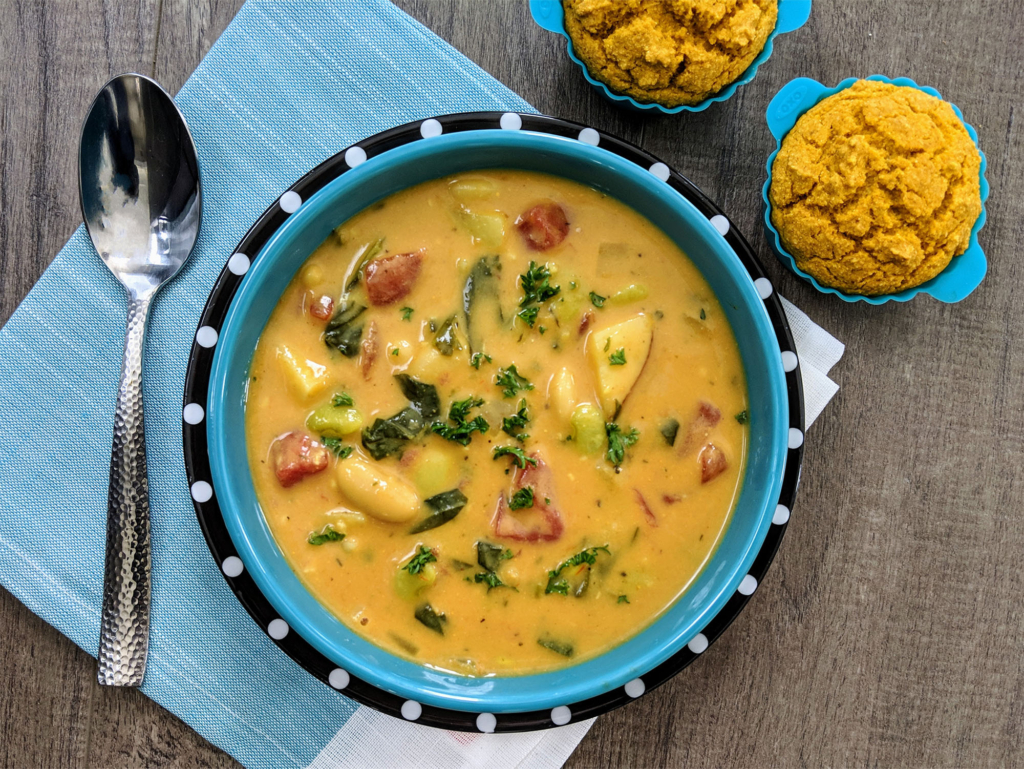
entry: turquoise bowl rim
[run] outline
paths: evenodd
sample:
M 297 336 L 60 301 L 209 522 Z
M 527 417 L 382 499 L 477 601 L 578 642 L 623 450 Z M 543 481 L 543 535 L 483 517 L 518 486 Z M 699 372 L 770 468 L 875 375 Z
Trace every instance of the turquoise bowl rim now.
M 564 14 L 561 0 L 529 0 L 532 19 L 543 29 L 563 36 L 567 42 L 567 54 L 579 66 L 588 82 L 610 100 L 626 108 L 641 111 L 653 110 L 666 114 L 677 114 L 681 112 L 702 112 L 716 102 L 722 102 L 734 95 L 738 87 L 753 81 L 759 67 L 769 59 L 773 51 L 774 39 L 779 35 L 795 31 L 804 25 L 810 16 L 812 0 L 779 0 L 776 27 L 769 36 L 763 49 L 740 76 L 715 95 L 693 105 L 682 105 L 671 108 L 652 102 L 643 104 L 626 95 L 615 92 L 604 83 L 594 78 L 585 63 L 575 54 L 572 41 L 564 26 Z
M 830 89 L 812 78 L 797 78 L 785 84 L 773 98 L 765 112 L 769 129 L 776 141 L 776 146 L 766 162 L 767 178 L 762 188 L 766 234 L 770 245 L 777 256 L 791 271 L 811 284 L 820 292 L 834 295 L 847 302 L 864 302 L 875 306 L 891 301 L 906 302 L 923 293 L 945 303 L 956 303 L 967 297 L 980 285 L 987 271 L 987 259 L 977 237 L 987 218 L 986 202 L 991 191 L 986 177 L 987 159 L 979 144 L 976 130 L 964 120 L 961 110 L 954 104 L 950 103 L 956 115 L 966 128 L 980 155 L 980 188 L 982 209 L 973 226 L 967 251 L 953 259 L 939 275 L 916 287 L 889 294 L 870 296 L 851 294 L 820 284 L 815 278 L 798 267 L 795 258 L 782 246 L 780 234 L 771 222 L 769 194 L 772 178 L 772 166 L 786 134 L 793 128 L 799 117 L 822 100 L 851 86 L 861 78 L 849 77 Z M 919 85 L 910 78 L 902 77 L 892 79 L 882 75 L 872 75 L 864 79 L 911 87 L 941 99 L 941 95 L 935 88 Z
M 209 386 L 207 428 L 212 480 L 228 532 L 251 578 L 292 630 L 329 659 L 376 687 L 429 705 L 463 711 L 501 713 L 531 711 L 585 700 L 612 690 L 661 664 L 697 635 L 735 593 L 765 541 L 782 485 L 789 440 L 788 394 L 777 339 L 762 300 L 741 261 L 722 236 L 694 206 L 655 175 L 610 152 L 573 139 L 524 131 L 466 131 L 395 148 L 376 156 L 325 185 L 300 206 L 257 253 L 229 309 L 215 350 Z M 751 405 L 750 449 L 740 498 L 720 545 L 696 580 L 669 610 L 636 636 L 594 658 L 554 672 L 519 677 L 469 678 L 451 675 L 399 658 L 357 636 L 323 607 L 301 583 L 279 551 L 255 497 L 244 446 L 244 395 L 252 349 L 283 289 L 307 257 L 336 224 L 388 194 L 428 179 L 480 167 L 512 167 L 551 171 L 556 161 L 562 164 L 558 176 L 596 179 L 593 186 L 643 199 L 645 214 L 660 226 L 664 219 L 673 230 L 693 232 L 689 253 L 701 252 L 719 284 L 715 286 L 741 347 L 750 390 L 762 397 Z M 735 528 L 740 517 L 749 524 L 741 531 Z M 489 165 L 475 158 L 491 157 Z

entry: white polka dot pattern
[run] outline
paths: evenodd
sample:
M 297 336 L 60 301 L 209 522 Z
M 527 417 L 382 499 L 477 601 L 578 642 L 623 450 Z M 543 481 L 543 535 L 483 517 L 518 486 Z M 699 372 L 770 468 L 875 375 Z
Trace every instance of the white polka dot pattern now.
M 401 707 L 401 714 L 406 720 L 415 721 L 422 715 L 422 705 L 416 701 L 410 700 L 406 700 Z
M 204 503 L 212 499 L 213 493 L 212 485 L 205 481 L 197 481 L 190 487 L 190 492 L 193 499 L 199 503 Z
M 757 588 L 758 584 L 756 578 L 749 574 L 747 574 L 741 581 L 740 585 L 738 587 L 738 592 L 743 595 L 748 596 L 752 595 Z
M 798 428 L 790 428 L 789 432 L 788 443 L 789 449 L 798 449 L 803 444 L 804 438 L 803 434 Z
M 479 731 L 483 733 L 494 733 L 496 726 L 496 716 L 490 713 L 480 713 L 476 719 L 476 724 Z
M 639 678 L 635 678 L 626 683 L 624 687 L 625 693 L 631 698 L 635 699 L 643 695 L 646 689 L 644 682 Z
M 420 128 L 420 133 L 423 138 L 431 138 L 439 136 L 443 133 L 443 128 L 441 124 L 438 120 L 432 118 L 422 122 Z
M 790 520 L 790 509 L 784 505 L 779 504 L 776 509 L 773 515 L 772 523 L 776 525 L 784 525 Z
M 522 120 L 521 116 L 515 113 L 504 113 L 501 117 L 499 123 L 501 129 L 514 131 L 522 129 Z
M 667 182 L 670 177 L 670 170 L 668 166 L 661 162 L 656 162 L 648 169 L 650 173 L 660 180 L 666 182 Z
M 247 272 L 250 266 L 250 261 L 247 255 L 240 253 L 235 253 L 230 258 L 227 265 L 230 272 L 236 275 L 241 276 Z
M 798 358 L 795 352 L 789 351 L 783 351 L 781 354 L 782 364 L 785 372 L 792 372 L 798 367 Z
M 222 570 L 225 575 L 232 578 L 240 576 L 244 570 L 244 565 L 240 558 L 236 556 L 230 556 L 222 562 Z
M 336 668 L 331 671 L 328 680 L 329 684 L 336 690 L 343 690 L 350 684 L 350 676 L 348 672 L 340 668 Z
M 281 640 L 288 635 L 290 628 L 285 620 L 278 618 L 271 621 L 268 626 L 267 632 L 270 637 L 275 640 Z
M 710 220 L 710 222 L 715 229 L 723 236 L 727 235 L 731 228 L 731 225 L 728 219 L 722 215 L 715 215 Z
M 203 421 L 205 414 L 203 407 L 199 404 L 195 403 L 189 403 L 183 409 L 183 420 L 190 425 L 198 425 Z
M 279 204 L 282 210 L 286 213 L 291 214 L 295 212 L 301 207 L 302 199 L 296 192 L 289 190 L 282 195 L 279 200 Z
M 358 146 L 354 146 L 346 150 L 344 157 L 346 163 L 350 168 L 354 168 L 367 161 L 367 155 L 364 149 Z
M 218 338 L 218 334 L 217 330 L 210 326 L 202 326 L 197 330 L 196 341 L 201 347 L 209 349 L 216 345 Z
M 762 277 L 754 280 L 754 286 L 762 300 L 768 299 L 773 294 L 773 287 L 771 283 L 767 278 Z
M 709 642 L 707 637 L 702 633 L 698 633 L 695 637 L 688 642 L 687 646 L 690 651 L 695 654 L 702 654 L 708 648 Z
M 561 726 L 569 723 L 572 715 L 570 709 L 566 706 L 558 706 L 553 708 L 550 715 L 552 722 L 556 725 Z
M 594 129 L 588 127 L 581 130 L 578 136 L 578 140 L 586 144 L 597 147 L 600 142 L 600 134 Z

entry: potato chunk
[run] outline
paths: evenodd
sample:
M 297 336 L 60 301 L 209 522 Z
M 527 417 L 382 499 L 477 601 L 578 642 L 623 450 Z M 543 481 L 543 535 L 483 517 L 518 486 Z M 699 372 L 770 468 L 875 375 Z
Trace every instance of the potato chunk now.
M 353 455 L 348 459 L 338 463 L 336 472 L 339 488 L 353 506 L 372 517 L 385 522 L 398 523 L 409 521 L 419 513 L 421 505 L 420 499 L 413 485 L 400 476 L 369 460 Z
M 650 352 L 653 335 L 653 323 L 647 315 L 642 314 L 617 324 L 591 333 L 587 341 L 587 357 L 595 376 L 601 406 L 606 416 L 612 419 L 642 373 Z
M 308 359 L 294 352 L 288 346 L 282 345 L 277 349 L 277 359 L 286 375 L 289 386 L 295 395 L 306 402 L 321 392 L 327 385 L 329 381 L 326 366 Z

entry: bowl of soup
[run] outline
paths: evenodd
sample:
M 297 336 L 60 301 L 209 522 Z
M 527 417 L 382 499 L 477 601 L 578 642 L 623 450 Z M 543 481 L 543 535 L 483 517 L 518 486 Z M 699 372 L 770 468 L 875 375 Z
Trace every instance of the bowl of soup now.
M 600 696 L 659 666 L 693 639 L 735 594 L 763 543 L 779 498 L 789 442 L 790 417 L 779 343 L 756 286 L 722 235 L 694 205 L 667 185 L 659 168 L 646 169 L 578 138 L 515 129 L 436 134 L 358 162 L 307 198 L 287 201 L 287 218 L 255 256 L 228 309 L 212 359 L 206 421 L 211 477 L 226 528 L 246 570 L 288 629 L 349 674 L 420 706 L 490 714 L 537 712 Z

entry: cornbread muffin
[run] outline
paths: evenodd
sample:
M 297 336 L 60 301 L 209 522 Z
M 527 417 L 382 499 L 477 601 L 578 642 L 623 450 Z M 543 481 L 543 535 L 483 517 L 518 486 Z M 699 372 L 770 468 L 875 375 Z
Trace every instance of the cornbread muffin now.
M 917 286 L 936 276 L 969 245 L 971 230 L 982 209 L 980 194 L 980 155 L 969 134 L 948 103 L 913 88 L 862 80 L 820 102 L 801 117 L 785 137 L 773 165 L 770 191 L 771 221 L 800 269 L 813 276 L 820 284 L 856 294 L 875 295 L 891 293 Z
M 668 107 L 695 104 L 716 93 L 739 77 L 761 51 L 775 27 L 778 13 L 777 0 L 563 0 L 566 26 L 577 54 L 587 65 L 591 75 L 617 92 L 628 95 L 641 102 L 656 102 Z

